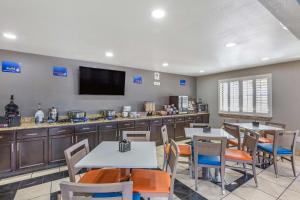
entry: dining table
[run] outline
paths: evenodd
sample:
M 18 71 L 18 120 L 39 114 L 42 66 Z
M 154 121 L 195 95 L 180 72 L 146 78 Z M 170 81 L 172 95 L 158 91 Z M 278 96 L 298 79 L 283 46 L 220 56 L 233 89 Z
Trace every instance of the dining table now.
M 135 142 L 131 142 L 131 150 L 126 152 L 119 152 L 119 141 L 103 141 L 78 162 L 75 165 L 76 168 L 136 168 L 158 168 L 157 155 L 156 150 L 156 146 L 155 142 L 141 142 L 143 141 Z
M 235 125 L 240 127 L 241 128 L 246 129 L 257 132 L 262 131 L 284 131 L 284 129 L 283 128 L 267 125 L 265 125 L 260 123 L 257 125 L 252 124 L 254 123 L 227 123 L 230 124 Z

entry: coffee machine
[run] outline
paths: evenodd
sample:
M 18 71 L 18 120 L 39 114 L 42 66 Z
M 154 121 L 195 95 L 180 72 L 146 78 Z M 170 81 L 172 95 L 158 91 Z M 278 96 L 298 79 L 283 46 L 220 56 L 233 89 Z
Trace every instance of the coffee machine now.
M 53 107 L 49 109 L 48 114 L 48 123 L 54 123 L 58 121 L 58 112 L 57 108 Z
M 21 125 L 21 116 L 20 114 L 18 104 L 17 106 L 14 102 L 14 95 L 11 95 L 10 99 L 10 103 L 5 106 L 5 117 L 7 121 L 8 127 L 16 127 Z

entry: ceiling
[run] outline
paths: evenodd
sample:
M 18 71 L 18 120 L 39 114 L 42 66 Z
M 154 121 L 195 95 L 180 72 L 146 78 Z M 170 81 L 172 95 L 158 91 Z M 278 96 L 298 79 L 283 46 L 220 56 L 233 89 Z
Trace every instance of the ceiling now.
M 105 63 L 150 70 L 195 76 L 210 74 L 227 71 L 300 59 L 300 41 L 295 35 L 295 30 L 297 23 L 288 26 L 290 30 L 284 30 L 283 24 L 274 12 L 268 10 L 266 4 L 261 4 L 267 0 L 228 0 L 224 1 L 216 0 L 100 0 L 28 0 L 24 1 L 16 0 L 1 0 L 0 5 L 1 9 L 0 16 L 0 49 L 4 49 L 67 58 Z M 151 11 L 158 8 L 166 10 L 166 17 L 158 20 L 151 17 Z M 17 34 L 17 40 L 9 40 L 1 36 L 6 32 Z M 114 57 L 109 58 L 104 55 L 106 51 L 114 52 Z M 224 45 L 233 41 L 237 46 L 228 48 Z M 300 21 L 299 15 L 293 15 L 295 23 Z M 300 4 L 293 11 L 300 13 Z M 170 66 L 162 67 L 162 62 L 167 62 Z M 265 57 L 271 58 L 268 60 L 261 60 Z M 204 69 L 204 73 L 199 72 Z

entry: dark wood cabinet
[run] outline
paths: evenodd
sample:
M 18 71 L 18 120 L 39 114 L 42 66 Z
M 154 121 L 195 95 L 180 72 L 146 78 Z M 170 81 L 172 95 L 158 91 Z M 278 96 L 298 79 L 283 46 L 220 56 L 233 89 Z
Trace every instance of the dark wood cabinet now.
M 30 129 L 28 130 L 22 130 L 17 132 L 16 153 L 16 159 L 17 169 L 21 169 L 35 167 L 37 167 L 48 164 L 48 154 L 47 156 L 48 145 L 47 141 L 48 129 Z
M 65 162 L 64 150 L 73 145 L 74 141 L 74 127 L 60 127 L 58 128 L 50 128 L 49 131 L 49 163 Z
M 134 128 L 135 126 L 134 130 L 137 131 L 148 131 L 149 129 L 149 121 L 147 120 L 136 120 L 135 123 Z
M 162 119 L 152 119 L 154 120 L 150 120 L 150 139 L 151 141 L 155 141 L 156 143 L 156 145 L 161 145 L 162 143 L 161 131 L 162 123 Z
M 135 129 L 134 122 L 133 120 L 131 121 L 127 121 L 119 122 L 118 125 L 118 140 L 122 140 L 123 136 L 122 137 L 123 131 L 134 131 Z
M 175 122 L 174 131 L 175 129 L 174 136 L 176 141 L 182 140 L 186 139 L 185 134 L 184 128 L 185 128 L 187 124 L 186 125 L 185 118 L 183 117 L 175 117 Z
M 5 173 L 9 172 L 14 171 L 16 166 L 15 163 L 15 150 L 16 152 L 15 143 L 15 133 L 12 131 L 7 131 L 3 132 L 0 132 L 0 153 L 1 157 L 0 162 L 0 173 Z
M 114 123 L 105 123 L 100 125 L 99 128 L 99 143 L 101 143 L 103 141 L 118 141 L 119 137 L 118 136 L 118 128 L 117 130 L 118 124 L 116 122 Z
M 174 136 L 175 132 L 174 122 L 175 124 L 174 118 L 170 118 L 172 117 L 168 118 L 164 118 L 163 121 L 163 125 L 166 125 L 167 128 L 168 138 L 171 139 L 175 140 L 175 134 Z
M 209 114 L 201 113 L 193 115 L 182 115 L 161 117 L 146 119 L 132 119 L 116 121 L 106 121 L 97 123 L 93 123 L 68 125 L 60 125 L 56 127 L 43 128 L 39 127 L 28 129 L 13 129 L 6 131 L 0 129 L 0 178 L 18 174 L 31 172 L 36 170 L 64 164 L 65 158 L 64 151 L 75 143 L 85 139 L 88 139 L 91 150 L 102 141 L 117 141 L 121 139 L 122 131 L 150 131 L 150 137 L 151 141 L 155 141 L 157 145 L 162 145 L 161 129 L 162 125 L 166 125 L 168 133 L 169 139 L 180 140 L 186 139 L 184 128 L 189 127 L 189 123 L 195 122 L 198 123 L 209 123 Z
M 199 114 L 195 116 L 195 123 L 209 123 L 209 114 Z
M 90 150 L 91 150 L 97 146 L 98 142 L 98 135 L 97 126 L 95 125 L 80 125 L 75 127 L 75 143 L 76 143 L 85 139 L 88 139 L 89 146 Z

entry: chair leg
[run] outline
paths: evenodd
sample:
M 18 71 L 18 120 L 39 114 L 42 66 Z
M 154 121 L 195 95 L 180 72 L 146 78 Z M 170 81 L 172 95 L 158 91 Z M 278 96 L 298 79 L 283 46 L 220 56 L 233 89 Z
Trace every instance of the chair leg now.
M 256 186 L 257 187 L 258 187 L 258 183 L 257 179 L 256 168 L 255 162 L 253 162 L 252 165 L 252 167 L 254 179 Z
M 195 189 L 197 192 L 198 188 L 198 168 L 195 163 L 194 167 L 194 171 L 195 185 Z
M 223 166 L 220 168 L 221 174 L 221 178 L 222 192 L 223 196 L 225 193 L 225 166 Z
M 291 162 L 294 176 L 296 177 L 296 173 L 295 164 L 295 157 L 293 156 L 291 156 Z
M 277 160 L 277 156 L 273 155 L 273 161 L 274 167 L 276 178 L 278 178 L 278 169 Z

